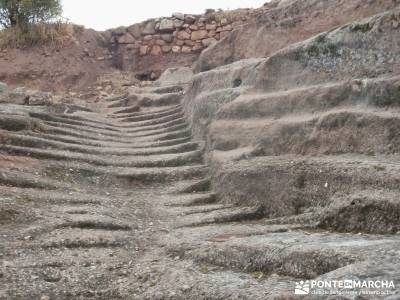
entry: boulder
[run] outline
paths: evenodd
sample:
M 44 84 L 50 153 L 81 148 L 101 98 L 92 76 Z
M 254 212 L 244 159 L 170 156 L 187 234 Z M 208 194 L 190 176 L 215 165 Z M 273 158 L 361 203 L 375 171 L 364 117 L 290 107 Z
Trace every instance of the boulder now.
M 28 101 L 28 105 L 36 106 L 43 105 L 48 105 L 52 103 L 53 97 L 52 93 L 48 92 L 35 91 L 31 91 L 31 95 L 29 97 Z
M 140 39 L 141 35 L 141 29 L 139 24 L 135 24 L 127 28 L 127 31 L 136 39 Z
M 186 40 L 191 38 L 191 36 L 188 32 L 181 30 L 183 31 L 179 31 L 176 36 L 178 39 L 182 40 Z
M 215 37 L 217 33 L 215 32 L 217 31 L 212 30 L 208 32 L 208 37 Z
M 4 96 L 0 100 L 0 102 L 11 103 L 21 105 L 47 105 L 52 103 L 53 97 L 52 93 L 48 92 L 44 92 L 35 90 L 30 90 L 24 87 L 19 87 L 7 93 L 4 93 Z
M 160 47 L 162 48 L 162 52 L 164 53 L 168 53 L 172 50 L 172 46 L 167 45 Z
M 185 45 L 189 46 L 193 47 L 192 46 L 196 45 L 196 42 L 191 40 L 185 40 L 184 43 Z
M 148 35 L 144 36 L 143 40 L 145 41 L 149 41 L 153 39 L 153 36 L 151 35 Z
M 220 23 L 222 24 L 220 25 L 224 25 L 223 26 L 228 24 L 228 20 L 226 18 L 222 18 L 224 19 L 221 19 Z
M 175 29 L 174 21 L 166 18 L 161 20 L 159 30 L 161 32 L 170 33 L 174 31 Z
M 233 27 L 232 29 L 232 25 L 228 24 L 230 25 L 227 25 L 222 27 L 218 27 L 216 30 L 216 32 L 232 31 Z
M 195 23 L 196 19 L 196 17 L 192 15 L 185 15 L 184 21 L 189 24 L 191 24 Z
M 185 17 L 183 13 L 173 13 L 172 16 L 173 17 L 179 20 L 184 20 L 184 16 Z
M 230 35 L 231 32 L 229 31 L 224 31 L 219 33 L 220 39 L 221 39 L 229 35 Z
M 166 42 L 170 42 L 169 43 L 173 41 L 173 35 L 171 34 L 162 34 L 161 37 L 162 40 Z
M 121 27 L 116 28 L 112 33 L 113 36 L 121 36 L 125 34 L 126 32 L 126 28 L 121 26 Z
M 174 20 L 174 27 L 177 29 L 182 28 L 184 24 L 184 21 L 180 20 Z
M 207 38 L 202 40 L 202 44 L 204 47 L 208 47 L 209 46 L 218 41 L 214 38 Z
M 211 30 L 215 31 L 217 27 L 217 25 L 215 24 L 206 24 L 206 30 L 213 31 Z
M 126 47 L 127 50 L 138 49 L 140 48 L 141 44 L 137 42 L 133 44 L 128 44 Z
M 30 94 L 28 89 L 24 87 L 19 87 L 13 90 L 12 90 L 7 93 L 6 92 L 0 101 L 0 102 L 11 103 L 20 105 L 24 105 L 28 104 Z
M 172 48 L 172 52 L 175 53 L 180 53 L 181 51 L 181 47 L 179 46 L 173 46 Z
M 197 44 L 193 46 L 192 49 L 193 52 L 200 51 L 200 50 L 204 48 L 203 47 L 201 44 Z
M 181 84 L 185 84 L 189 83 L 192 79 L 193 78 L 193 74 L 192 70 L 188 67 L 182 67 L 178 68 L 170 68 L 164 71 L 159 78 L 155 83 L 155 85 L 162 86 L 176 85 Z
M 132 44 L 136 42 L 135 38 L 129 33 L 124 34 L 126 35 L 120 36 L 119 36 L 117 40 L 119 44 Z
M 187 54 L 192 52 L 192 48 L 189 46 L 183 46 L 181 52 Z
M 139 50 L 139 54 L 142 56 L 146 55 L 148 51 L 149 47 L 147 45 L 143 45 L 141 46 L 140 46 Z
M 162 52 L 161 47 L 158 45 L 154 45 L 151 50 L 150 53 L 152 55 L 157 56 L 161 54 Z
M 191 36 L 191 40 L 200 40 L 204 39 L 208 37 L 208 31 L 206 30 L 200 30 L 192 32 Z
M 155 23 L 154 21 L 150 21 L 146 23 L 143 29 L 141 34 L 144 35 L 150 35 L 155 34 Z
M 161 46 L 167 45 L 165 44 L 167 43 L 163 40 L 159 39 L 155 41 L 155 44 Z

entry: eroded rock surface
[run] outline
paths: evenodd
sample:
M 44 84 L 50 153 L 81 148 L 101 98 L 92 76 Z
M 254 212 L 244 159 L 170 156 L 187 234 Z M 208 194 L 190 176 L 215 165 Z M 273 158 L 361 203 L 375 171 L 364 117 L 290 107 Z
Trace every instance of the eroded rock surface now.
M 336 3 L 343 16 L 339 26 L 328 18 L 315 37 L 313 31 L 292 41 L 294 25 L 290 22 L 280 27 L 288 37 L 287 45 L 281 45 L 266 57 L 244 59 L 196 74 L 188 68 L 170 68 L 155 82 L 120 79 L 113 83 L 118 74 L 110 73 L 103 87 L 50 102 L 13 99 L 8 91 L 1 95 L 0 118 L 0 299 L 294 299 L 294 284 L 301 280 L 392 280 L 395 284 L 384 296 L 334 295 L 307 295 L 301 299 L 395 299 L 400 292 L 400 271 L 399 133 L 400 41 L 399 30 L 400 13 L 395 1 L 291 1 L 272 1 L 265 9 L 280 16 L 285 11 L 297 22 L 295 17 L 309 8 L 309 14 L 318 19 L 324 8 Z M 143 28 L 120 28 L 115 33 L 124 45 L 140 34 L 153 35 L 160 29 L 169 41 L 173 24 L 168 20 L 158 24 L 152 21 Z M 173 20 L 196 26 L 196 16 L 174 14 Z M 342 11 L 343 7 L 351 7 L 357 16 L 372 15 L 356 20 Z M 223 45 L 228 37 L 203 52 Z

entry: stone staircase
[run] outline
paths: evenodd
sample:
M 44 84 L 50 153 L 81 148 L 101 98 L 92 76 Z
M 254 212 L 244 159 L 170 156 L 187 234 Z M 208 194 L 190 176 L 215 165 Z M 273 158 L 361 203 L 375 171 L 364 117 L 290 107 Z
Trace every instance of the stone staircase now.
M 0 156 L 1 240 L 0 255 L 2 261 L 0 299 L 39 299 L 43 296 L 58 299 L 95 297 L 104 299 L 125 298 L 133 294 L 132 287 L 125 290 L 132 275 L 129 270 L 133 262 L 149 248 L 160 224 L 154 224 L 156 218 L 148 207 L 156 204 L 151 202 L 165 191 L 169 194 L 182 189 L 177 197 L 183 202 L 177 206 L 215 203 L 215 195 L 209 192 L 210 186 L 202 184 L 208 173 L 208 168 L 203 162 L 201 145 L 191 141 L 191 134 L 183 114 L 178 94 L 159 93 L 159 99 L 170 99 L 170 103 L 159 100 L 156 106 L 140 112 L 130 112 L 125 97 L 102 102 L 103 108 L 97 113 L 55 114 L 45 107 L 31 107 L 8 105 L 0 106 Z
M 267 208 L 249 199 L 247 206 L 234 204 L 234 194 L 245 190 L 251 198 L 251 189 L 245 189 L 254 166 L 266 161 L 248 161 L 249 169 L 239 169 L 242 181 L 226 185 L 225 195 L 231 193 L 233 201 L 225 202 L 219 198 L 220 191 L 214 191 L 209 167 L 203 160 L 203 144 L 192 141 L 191 130 L 182 111 L 182 87 L 150 87 L 136 90 L 135 101 L 125 95 L 97 102 L 96 112 L 79 111 L 73 114 L 57 114 L 47 107 L 34 107 L 7 105 L 0 106 L 0 257 L 2 264 L 0 275 L 0 299 L 291 299 L 296 281 L 303 279 L 346 279 L 349 274 L 355 278 L 398 280 L 400 235 L 344 233 L 329 231 L 330 227 L 315 226 L 314 214 L 297 214 L 284 218 L 265 217 Z M 273 162 L 259 169 L 272 169 L 282 157 L 275 157 Z M 230 173 L 222 173 L 220 180 L 228 182 Z M 271 207 L 270 211 L 278 211 L 279 207 Z M 294 164 L 287 160 L 288 168 Z

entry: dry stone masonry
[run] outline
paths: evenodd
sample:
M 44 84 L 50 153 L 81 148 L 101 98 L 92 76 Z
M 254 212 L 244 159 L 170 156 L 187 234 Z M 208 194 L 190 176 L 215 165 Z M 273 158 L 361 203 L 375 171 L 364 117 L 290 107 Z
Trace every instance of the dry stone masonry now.
M 254 10 L 248 9 L 232 11 L 229 15 L 210 10 L 205 15 L 195 15 L 179 13 L 174 13 L 171 17 L 152 19 L 127 27 L 120 27 L 107 32 L 110 43 L 126 49 L 142 56 L 150 55 L 157 56 L 170 53 L 176 53 L 188 54 L 194 52 L 199 52 L 226 36 L 235 28 L 244 24 L 251 16 Z

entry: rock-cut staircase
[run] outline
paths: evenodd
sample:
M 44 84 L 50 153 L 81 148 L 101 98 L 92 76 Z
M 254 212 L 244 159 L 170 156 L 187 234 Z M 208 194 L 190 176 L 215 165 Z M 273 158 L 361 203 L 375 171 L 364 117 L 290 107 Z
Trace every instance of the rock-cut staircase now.
M 236 206 L 231 203 L 224 203 L 212 189 L 210 169 L 203 161 L 203 145 L 192 140 L 190 127 L 184 115 L 182 103 L 183 89 L 177 86 L 137 88 L 134 93 L 106 99 L 97 103 L 92 112 L 59 113 L 52 107 L 36 107 L 6 104 L 0 106 L 0 299 L 253 299 L 292 299 L 295 281 L 311 279 L 345 279 L 357 278 L 398 280 L 398 256 L 399 234 L 385 235 L 361 233 L 344 233 L 326 230 L 311 225 L 306 214 L 274 219 L 265 217 L 265 206 Z M 247 198 L 243 181 L 230 184 L 228 190 Z M 240 174 L 246 178 L 247 169 L 239 169 Z M 268 164 L 259 170 L 272 170 Z M 248 165 L 253 167 L 254 160 L 248 160 Z
M 191 140 L 191 133 L 183 113 L 181 101 L 181 87 L 151 89 L 147 92 L 142 109 L 130 104 L 127 95 L 111 98 L 99 103 L 96 112 L 79 111 L 72 114 L 55 113 L 50 107 L 34 107 L 5 104 L 0 106 L 0 255 L 2 263 L 0 274 L 0 299 L 74 299 L 90 297 L 109 299 L 124 298 L 141 293 L 144 289 L 141 275 L 146 267 L 141 267 L 139 261 L 155 247 L 156 236 L 171 226 L 170 215 L 163 207 L 209 206 L 214 210 L 215 195 L 211 192 L 207 166 L 202 161 L 202 146 Z

